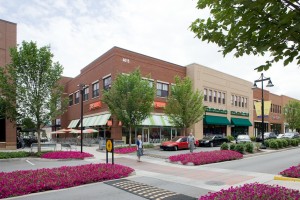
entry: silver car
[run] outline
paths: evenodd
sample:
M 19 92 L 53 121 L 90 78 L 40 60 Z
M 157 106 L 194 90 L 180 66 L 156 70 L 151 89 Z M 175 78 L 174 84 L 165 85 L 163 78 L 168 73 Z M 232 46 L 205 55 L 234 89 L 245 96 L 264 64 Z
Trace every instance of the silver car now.
M 250 135 L 238 135 L 236 139 L 236 143 L 240 143 L 251 142 L 251 140 L 249 136 Z

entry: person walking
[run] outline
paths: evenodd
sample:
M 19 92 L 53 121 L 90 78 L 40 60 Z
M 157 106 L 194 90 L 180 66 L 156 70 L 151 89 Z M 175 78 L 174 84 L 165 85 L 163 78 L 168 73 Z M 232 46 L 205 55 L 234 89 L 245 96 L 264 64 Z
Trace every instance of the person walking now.
M 143 143 L 141 137 L 141 135 L 138 135 L 138 138 L 136 143 L 137 149 L 137 154 L 138 160 L 136 161 L 141 162 L 140 158 L 143 154 Z
M 193 153 L 193 151 L 195 148 L 195 139 L 193 135 L 192 130 L 189 134 L 188 139 L 187 137 L 188 146 L 190 150 L 191 153 Z

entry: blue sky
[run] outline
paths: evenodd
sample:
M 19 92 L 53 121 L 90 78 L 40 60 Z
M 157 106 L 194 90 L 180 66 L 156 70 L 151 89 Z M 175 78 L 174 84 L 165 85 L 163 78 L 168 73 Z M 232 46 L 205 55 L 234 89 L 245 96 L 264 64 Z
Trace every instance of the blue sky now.
M 203 42 L 195 38 L 193 33 L 189 29 L 189 24 L 198 17 L 210 15 L 208 11 L 201 11 L 196 9 L 196 1 L 188 0 L 113 0 L 33 0 L 0 0 L 0 19 L 17 23 L 17 29 L 18 33 L 17 42 L 20 43 L 24 40 L 37 42 L 38 46 L 50 45 L 55 61 L 59 61 L 64 67 L 63 75 L 73 77 L 77 76 L 81 69 L 114 46 L 116 46 L 184 66 L 193 63 L 197 63 L 232 75 L 252 82 L 260 77 L 260 74 L 253 69 L 263 63 L 267 57 L 246 56 L 238 59 L 231 54 L 224 58 L 216 45 Z M 295 63 L 285 67 L 280 62 L 263 74 L 272 79 L 275 86 L 269 90 L 279 95 L 286 95 L 300 100 L 299 79 L 299 67 Z

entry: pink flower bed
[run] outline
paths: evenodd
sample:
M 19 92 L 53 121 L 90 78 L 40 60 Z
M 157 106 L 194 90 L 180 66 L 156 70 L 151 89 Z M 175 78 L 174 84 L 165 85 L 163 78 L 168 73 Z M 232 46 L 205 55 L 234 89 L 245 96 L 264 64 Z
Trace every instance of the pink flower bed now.
M 300 164 L 297 166 L 293 166 L 281 172 L 280 171 L 280 175 L 287 177 L 298 178 L 300 178 Z
M 56 152 L 49 152 L 42 155 L 41 158 L 50 159 L 83 159 L 87 157 L 93 157 L 93 155 L 88 153 L 82 152 L 83 153 L 76 151 L 58 151 Z
M 206 164 L 219 162 L 233 160 L 239 159 L 243 158 L 243 155 L 235 151 L 227 150 L 215 150 L 217 151 L 204 152 L 190 153 L 177 155 L 171 156 L 170 155 L 169 160 L 172 162 L 180 162 L 183 164 L 192 163 L 195 165 L 201 165 Z
M 290 189 L 280 186 L 274 186 L 263 184 L 255 183 L 251 183 L 253 184 L 246 184 L 242 186 L 233 188 L 233 187 L 229 188 L 229 189 L 218 191 L 220 192 L 210 193 L 208 194 L 199 198 L 199 200 L 216 200 L 214 199 L 223 200 L 273 200 L 294 199 L 300 199 L 300 194 L 298 190 L 294 190 Z
M 115 154 L 116 153 L 123 154 L 131 153 L 137 151 L 137 147 L 124 147 L 122 148 L 118 148 L 114 149 Z
M 103 181 L 122 178 L 127 176 L 134 171 L 133 169 L 128 167 L 116 164 L 115 165 L 109 164 L 87 164 L 89 165 L 73 166 L 65 166 L 57 168 L 48 169 L 28 170 L 10 172 L 6 173 L 4 172 L 0 172 L 0 198 L 5 198 L 43 191 L 50 190 L 54 190 L 76 186 L 84 184 Z

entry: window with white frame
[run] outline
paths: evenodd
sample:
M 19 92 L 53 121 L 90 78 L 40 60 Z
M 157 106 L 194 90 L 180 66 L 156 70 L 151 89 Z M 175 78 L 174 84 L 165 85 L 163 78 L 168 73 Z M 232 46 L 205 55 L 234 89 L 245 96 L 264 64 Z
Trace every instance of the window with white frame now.
M 212 102 L 212 90 L 209 90 L 209 102 Z
M 160 97 L 168 97 L 169 89 L 169 85 L 166 83 L 157 82 L 157 96 Z
M 104 90 L 108 90 L 112 87 L 111 86 L 112 81 L 111 76 L 107 76 L 109 77 L 105 77 L 103 80 L 103 86 Z
M 248 105 L 247 104 L 247 98 L 245 98 L 245 107 L 246 109 Z
M 69 106 L 72 106 L 73 104 L 73 94 L 70 94 L 69 97 Z
M 218 103 L 221 103 L 221 92 L 218 92 Z
M 89 87 L 85 87 L 83 90 L 83 101 L 87 101 L 88 99 L 89 91 Z
M 244 107 L 244 97 L 242 97 L 241 100 L 241 106 Z
M 226 103 L 225 94 L 226 93 L 222 93 L 222 103 L 225 104 Z
M 96 82 L 92 84 L 92 98 L 98 97 L 99 95 L 99 82 Z
M 204 101 L 207 101 L 207 89 L 204 89 Z
M 75 93 L 75 104 L 78 104 L 79 102 L 79 91 Z
M 213 99 L 214 103 L 217 103 L 217 91 L 214 91 L 213 94 Z
M 234 95 L 231 95 L 231 105 L 234 106 Z

